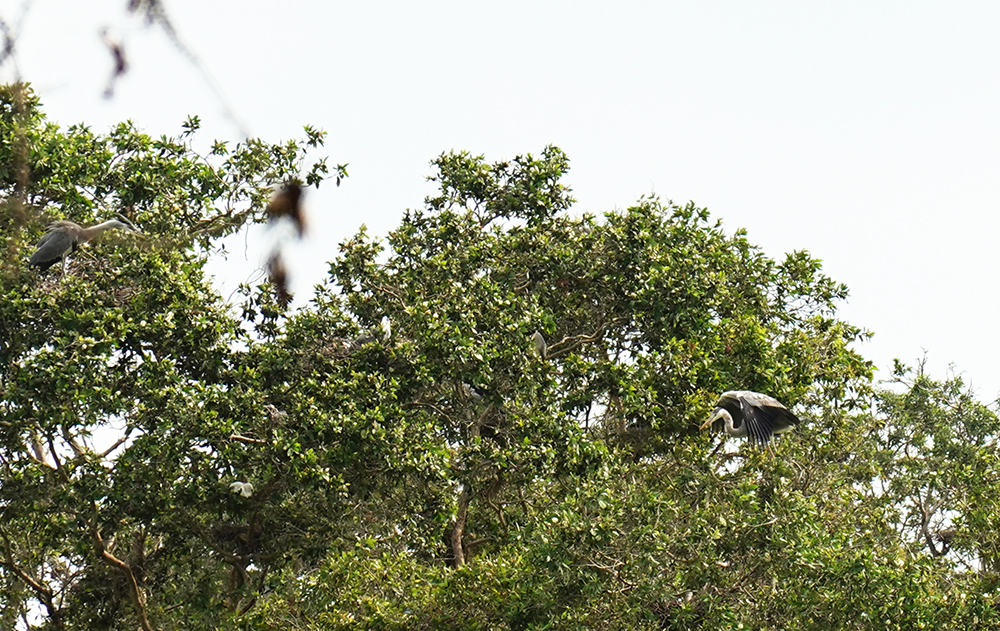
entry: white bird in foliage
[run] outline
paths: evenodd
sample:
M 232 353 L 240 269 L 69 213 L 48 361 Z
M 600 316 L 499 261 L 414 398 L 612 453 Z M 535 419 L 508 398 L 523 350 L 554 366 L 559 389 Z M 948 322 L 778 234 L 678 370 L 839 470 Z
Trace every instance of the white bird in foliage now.
M 536 330 L 531 337 L 534 345 L 534 351 L 537 356 L 542 359 L 546 359 L 547 349 L 547 345 L 541 333 Z
M 708 420 L 700 426 L 702 430 L 710 425 L 716 430 L 724 427 L 727 434 L 734 437 L 745 437 L 753 444 L 768 444 L 772 435 L 789 432 L 800 420 L 782 404 L 774 398 L 768 395 L 751 391 L 729 391 L 722 394 Z
M 230 485 L 230 489 L 234 492 L 246 498 L 250 497 L 253 492 L 253 485 L 248 482 L 233 481 Z
M 483 402 L 484 398 L 483 394 L 471 384 L 463 382 L 462 385 L 464 392 L 475 404 L 479 404 Z

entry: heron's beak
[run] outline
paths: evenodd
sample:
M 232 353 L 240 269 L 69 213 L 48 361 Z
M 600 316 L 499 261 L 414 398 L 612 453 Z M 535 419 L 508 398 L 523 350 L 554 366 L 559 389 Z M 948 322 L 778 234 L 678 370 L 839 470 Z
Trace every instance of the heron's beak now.
M 717 407 L 713 412 L 703 424 L 699 428 L 700 431 L 708 427 L 715 421 L 719 418 L 718 409 Z

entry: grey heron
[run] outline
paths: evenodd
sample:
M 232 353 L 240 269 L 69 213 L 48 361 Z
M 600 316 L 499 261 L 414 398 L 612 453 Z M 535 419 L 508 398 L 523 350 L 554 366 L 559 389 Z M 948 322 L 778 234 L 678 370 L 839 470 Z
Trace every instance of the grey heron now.
M 482 403 L 484 399 L 482 392 L 481 392 L 469 383 L 463 382 L 462 384 L 462 388 L 466 396 L 472 400 L 477 405 Z
M 536 330 L 531 337 L 534 347 L 533 349 L 535 354 L 542 359 L 546 359 L 547 353 L 547 345 L 541 333 Z
M 799 423 L 799 419 L 782 404 L 774 398 L 768 395 L 751 391 L 729 391 L 722 394 L 708 420 L 700 426 L 701 430 L 711 425 L 715 429 L 724 428 L 727 434 L 734 437 L 747 437 L 751 444 L 768 444 L 772 435 L 787 432 Z
M 74 222 L 62 220 L 51 223 L 38 243 L 36 250 L 29 260 L 29 265 L 45 271 L 61 260 L 63 264 L 63 274 L 65 274 L 67 254 L 77 251 L 80 244 L 85 243 L 106 231 L 113 229 L 121 229 L 138 234 L 142 234 L 131 222 L 121 215 L 115 215 L 115 218 L 90 227 L 84 228 Z

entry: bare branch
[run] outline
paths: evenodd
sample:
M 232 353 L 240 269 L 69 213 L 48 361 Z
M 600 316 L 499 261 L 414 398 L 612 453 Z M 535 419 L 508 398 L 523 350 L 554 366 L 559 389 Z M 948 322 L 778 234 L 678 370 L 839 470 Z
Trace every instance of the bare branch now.
M 450 546 L 455 567 L 459 567 L 463 565 L 465 561 L 465 556 L 463 548 L 463 536 L 466 523 L 468 509 L 470 501 L 470 494 L 467 486 L 463 485 L 458 500 L 458 509 L 454 522 L 450 538 Z
M 97 455 L 101 458 L 105 458 L 123 444 L 130 438 L 133 428 L 129 427 L 125 434 L 117 440 L 112 445 L 102 452 Z
M 258 439 L 245 436 L 237 434 L 234 434 L 229 437 L 230 440 L 234 440 L 242 443 L 251 444 L 256 444 L 263 445 L 270 444 L 270 441 L 262 439 Z
M 62 620 L 61 611 L 54 601 L 52 590 L 34 578 L 16 564 L 13 555 L 13 547 L 7 534 L 4 530 L 0 528 L 0 538 L 3 542 L 4 550 L 4 561 L 0 562 L 0 567 L 6 568 L 32 589 L 36 596 L 46 609 L 55 628 L 60 631 L 65 628 Z
M 121 570 L 125 575 L 128 581 L 130 595 L 138 617 L 141 628 L 145 631 L 153 631 L 146 614 L 145 600 L 136 580 L 134 572 L 129 564 L 119 559 L 108 551 L 95 522 L 91 521 L 91 532 L 97 554 L 107 563 Z

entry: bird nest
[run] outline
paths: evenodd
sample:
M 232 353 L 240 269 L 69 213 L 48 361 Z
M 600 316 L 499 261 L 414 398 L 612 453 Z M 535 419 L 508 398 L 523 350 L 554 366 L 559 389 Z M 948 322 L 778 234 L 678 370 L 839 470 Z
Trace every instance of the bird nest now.
M 106 288 L 102 292 L 105 304 L 120 307 L 134 300 L 142 291 L 141 285 L 132 279 L 117 272 L 117 268 L 112 261 L 88 256 L 78 255 L 69 260 L 65 276 L 61 272 L 61 263 L 40 274 L 36 287 L 43 294 L 60 294 L 71 284 L 92 283 L 97 287 Z

